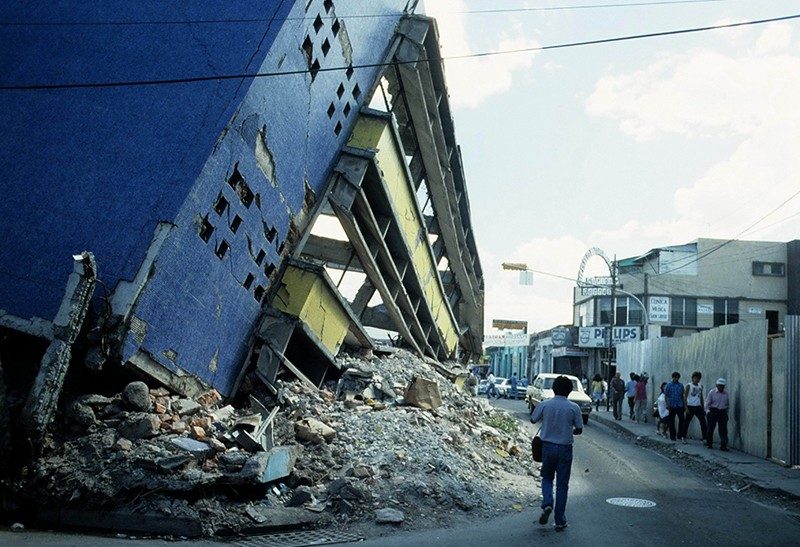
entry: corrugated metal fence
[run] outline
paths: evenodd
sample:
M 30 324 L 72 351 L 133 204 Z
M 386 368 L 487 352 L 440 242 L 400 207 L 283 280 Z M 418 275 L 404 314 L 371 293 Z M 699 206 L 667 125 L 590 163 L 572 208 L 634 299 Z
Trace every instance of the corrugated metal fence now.
M 778 459 L 789 464 L 797 464 L 800 456 L 800 317 L 786 317 L 786 338 L 767 338 L 767 321 L 758 321 L 720 327 L 685 337 L 652 339 L 618 346 L 618 370 L 626 375 L 630 372 L 648 372 L 650 377 L 649 394 L 651 404 L 657 396 L 661 382 L 669 382 L 673 371 L 681 372 L 681 382 L 689 382 L 692 372 L 699 371 L 703 374 L 702 384 L 706 395 L 720 377 L 726 378 L 731 403 L 729 427 L 730 446 L 760 457 Z M 700 438 L 699 425 L 695 419 L 688 434 L 696 439 Z

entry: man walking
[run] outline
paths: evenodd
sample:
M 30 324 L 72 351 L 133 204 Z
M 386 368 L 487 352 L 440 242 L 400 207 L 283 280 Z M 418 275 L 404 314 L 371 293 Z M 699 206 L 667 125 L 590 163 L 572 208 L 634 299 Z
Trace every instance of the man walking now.
M 708 448 L 713 448 L 713 438 L 715 427 L 719 424 L 720 450 L 725 451 L 729 451 L 728 446 L 728 433 L 727 429 L 729 402 L 729 395 L 725 390 L 727 381 L 723 378 L 719 378 L 716 383 L 716 387 L 710 391 L 706 399 L 705 408 L 708 413 L 708 428 L 706 440 L 706 444 Z
M 518 383 L 517 374 L 518 373 L 514 372 L 510 381 L 510 396 L 515 399 L 517 398 L 518 394 Z
M 677 436 L 685 445 L 686 441 L 683 436 L 684 432 L 684 414 L 685 410 L 684 401 L 684 387 L 680 382 L 680 373 L 676 371 L 672 373 L 672 381 L 668 383 L 664 390 L 667 406 L 669 413 L 667 418 L 670 437 L 671 441 L 676 441 L 675 415 L 678 417 L 678 425 Z
M 495 378 L 494 374 L 490 371 L 487 376 L 487 381 L 488 381 L 486 394 L 488 399 L 493 396 L 497 397 L 498 395 L 497 389 L 495 383 Z
M 631 372 L 630 375 L 630 380 L 626 384 L 626 395 L 630 411 L 630 419 L 634 421 L 634 410 L 637 378 L 635 373 Z
M 542 440 L 542 464 L 541 468 L 542 486 L 542 513 L 539 519 L 541 525 L 547 524 L 550 514 L 553 510 L 553 481 L 557 477 L 555 508 L 555 529 L 562 532 L 567 526 L 565 512 L 573 454 L 573 436 L 582 434 L 583 423 L 580 409 L 576 403 L 570 401 L 566 398 L 572 390 L 572 383 L 566 376 L 559 376 L 554 380 L 552 388 L 555 396 L 539 404 L 532 413 L 530 419 L 532 423 L 543 422 L 539 434 Z
M 613 413 L 615 420 L 622 420 L 622 403 L 625 396 L 626 390 L 625 382 L 621 378 L 621 374 L 617 372 L 611 382 L 610 388 L 613 407 Z
M 702 440 L 706 441 L 707 429 L 706 418 L 704 408 L 703 386 L 700 382 L 702 375 L 698 370 L 692 374 L 691 383 L 686 385 L 684 396 L 684 400 L 686 411 L 686 416 L 682 436 L 685 441 L 693 417 L 696 416 L 700 425 L 701 430 Z

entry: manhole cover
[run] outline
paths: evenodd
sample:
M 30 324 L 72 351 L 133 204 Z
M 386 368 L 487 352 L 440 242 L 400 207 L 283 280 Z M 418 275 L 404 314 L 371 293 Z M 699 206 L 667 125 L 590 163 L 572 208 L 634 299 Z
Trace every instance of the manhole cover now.
M 608 503 L 614 505 L 626 507 L 643 508 L 649 508 L 654 507 L 658 504 L 652 501 L 644 499 L 632 498 L 610 498 L 605 501 Z
M 291 547 L 321 545 L 349 542 L 355 542 L 361 540 L 362 536 L 353 534 L 334 531 L 322 530 L 307 530 L 305 531 L 300 531 L 277 533 L 254 537 L 234 542 L 235 547 Z

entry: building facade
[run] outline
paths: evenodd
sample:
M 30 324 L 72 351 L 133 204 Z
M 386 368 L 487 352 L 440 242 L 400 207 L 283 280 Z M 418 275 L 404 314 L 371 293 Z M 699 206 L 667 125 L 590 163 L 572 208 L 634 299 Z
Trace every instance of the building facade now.
M 1 7 L 3 43 L 15 45 L 0 58 L 0 107 L 6 115 L 0 153 L 7 198 L 0 202 L 5 258 L 0 274 L 0 328 L 46 340 L 54 339 L 54 320 L 65 303 L 65 283 L 73 268 L 72 254 L 92 252 L 99 288 L 81 331 L 89 332 L 96 368 L 116 363 L 184 392 L 194 380 L 233 395 L 248 365 L 268 384 L 286 369 L 318 385 L 338 373 L 334 357 L 343 346 L 372 348 L 367 326 L 396 332 L 395 342 L 431 359 L 469 359 L 483 353 L 483 276 L 472 229 L 465 178 L 448 99 L 435 21 L 413 13 L 417 2 L 394 0 L 361 1 L 301 0 L 291 2 L 228 2 L 224 6 L 199 4 L 181 9 L 181 24 L 148 24 L 176 20 L 171 7 L 160 2 L 107 2 L 98 6 L 69 1 L 45 8 L 8 4 Z M 365 281 L 355 298 L 345 298 L 330 277 L 335 270 L 360 272 Z M 315 223 L 324 216 L 337 220 L 348 237 L 336 240 L 312 234 Z M 375 17 L 348 17 L 368 12 Z
M 489 366 L 488 370 L 499 377 L 510 378 L 515 372 L 520 379 L 527 376 L 529 343 L 530 335 L 525 332 L 508 332 L 500 335 L 489 335 L 485 337 L 484 342 L 486 359 Z
M 636 297 L 616 292 L 612 303 L 611 288 L 600 283 L 576 287 L 574 293 L 574 323 L 579 329 L 579 345 L 589 352 L 588 368 L 591 373 L 598 372 L 606 376 L 613 372 L 614 350 L 617 344 L 649 338 L 684 336 L 719 326 L 756 320 L 767 320 L 770 333 L 780 332 L 785 315 L 798 313 L 797 295 L 800 283 L 800 241 L 775 242 L 699 239 L 689 244 L 653 249 L 640 256 L 623 259 L 617 262 L 617 287 Z M 612 327 L 613 337 L 610 370 L 608 364 L 608 327 Z

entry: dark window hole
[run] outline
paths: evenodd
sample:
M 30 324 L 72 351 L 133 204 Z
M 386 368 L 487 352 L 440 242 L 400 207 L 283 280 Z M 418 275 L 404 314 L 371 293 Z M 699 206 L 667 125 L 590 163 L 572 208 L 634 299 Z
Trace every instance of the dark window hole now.
M 264 259 L 266 254 L 264 250 L 260 250 L 258 254 L 255 259 L 256 264 L 260 266 Z
M 326 38 L 322 45 L 321 49 L 323 53 L 323 56 L 326 56 L 330 50 L 331 46 L 329 40 Z
M 344 85 L 342 84 L 340 84 L 336 92 L 339 99 L 341 99 L 345 91 Z
M 261 302 L 261 301 L 264 296 L 265 292 L 265 288 L 261 286 L 257 286 L 254 290 L 254 291 L 253 295 L 256 301 Z
M 310 68 L 310 72 L 312 80 L 313 82 L 316 77 L 316 76 L 320 69 L 320 63 L 316 60 L 315 59 Z
M 343 109 L 343 113 L 346 118 L 349 114 L 351 110 L 351 107 L 349 103 L 347 103 Z
M 216 201 L 214 205 L 214 211 L 219 215 L 223 215 L 229 204 L 229 203 L 225 197 L 220 193 L 218 196 Z
M 255 196 L 254 200 L 257 208 L 260 209 L 261 209 L 261 201 L 260 194 L 256 193 Z
M 238 163 L 234 168 L 233 172 L 228 179 L 228 183 L 231 188 L 236 189 L 238 184 L 244 183 L 244 179 L 238 170 Z
M 318 34 L 323 25 L 324 24 L 322 19 L 320 15 L 318 13 L 318 15 L 314 21 L 313 26 L 315 30 L 316 34 L 317 32 Z
M 210 239 L 215 229 L 213 225 L 209 221 L 207 215 L 203 220 L 200 226 L 199 234 L 202 240 L 207 243 Z
M 334 133 L 338 136 L 341 132 L 342 130 L 342 126 L 341 122 L 337 122 L 337 123 L 334 129 Z
M 237 215 L 236 214 L 231 222 L 230 227 L 230 228 L 233 233 L 237 232 L 242 223 L 242 218 Z
M 328 114 L 329 119 L 332 118 L 335 112 L 335 107 L 333 103 L 331 103 L 327 111 L 327 116 Z
M 358 84 L 355 84 L 352 94 L 357 101 L 361 94 L 361 92 L 360 88 Z
M 328 14 L 333 7 L 333 1 L 331 0 L 325 0 L 323 3 L 324 8 L 327 14 Z
M 273 227 L 268 227 L 266 223 L 263 224 L 264 230 L 264 232 L 265 236 L 270 243 L 272 243 L 277 235 L 277 230 Z
M 278 253 L 279 255 L 283 253 L 285 246 L 285 242 L 281 242 L 280 246 L 278 248 Z
M 337 37 L 338 34 L 340 29 L 340 24 L 338 20 L 339 19 L 335 20 L 332 26 L 332 32 L 334 37 Z
M 310 66 L 312 60 L 313 54 L 313 43 L 308 35 L 307 35 L 302 45 L 302 49 L 306 57 L 307 62 Z
M 269 279 L 273 275 L 276 269 L 275 265 L 271 263 L 268 263 L 265 267 L 264 271 L 266 275 Z
M 244 282 L 243 283 L 243 287 L 248 290 L 250 289 L 254 280 L 254 276 L 252 274 L 248 274 Z
M 349 81 L 352 77 L 354 73 L 354 70 L 351 64 L 347 69 L 346 72 L 346 76 Z
M 223 239 L 217 246 L 215 253 L 220 260 L 224 259 L 228 252 L 229 248 L 229 244 Z

